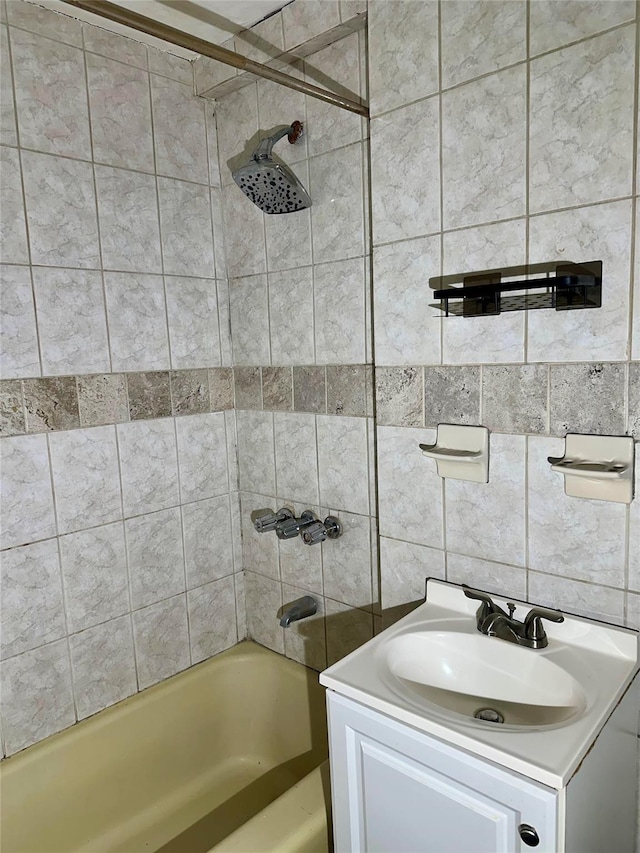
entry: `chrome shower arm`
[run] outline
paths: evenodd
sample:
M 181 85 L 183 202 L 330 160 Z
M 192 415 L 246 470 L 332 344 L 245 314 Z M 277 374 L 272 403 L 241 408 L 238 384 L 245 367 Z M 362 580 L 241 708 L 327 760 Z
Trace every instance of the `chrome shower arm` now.
M 253 155 L 253 159 L 257 162 L 272 158 L 271 157 L 273 147 L 278 141 L 292 132 L 292 128 L 291 126 L 278 131 L 269 137 L 262 140 L 259 144 Z

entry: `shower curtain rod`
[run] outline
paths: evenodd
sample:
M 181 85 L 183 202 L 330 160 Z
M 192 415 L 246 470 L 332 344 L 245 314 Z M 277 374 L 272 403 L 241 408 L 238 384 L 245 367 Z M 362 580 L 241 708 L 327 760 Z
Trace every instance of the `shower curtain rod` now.
M 270 67 L 247 58 L 237 53 L 157 21 L 105 0 L 62 0 L 67 4 L 84 10 L 156 37 L 160 39 L 244 71 L 254 74 L 351 112 L 368 117 L 370 112 L 365 105 L 302 81 Z

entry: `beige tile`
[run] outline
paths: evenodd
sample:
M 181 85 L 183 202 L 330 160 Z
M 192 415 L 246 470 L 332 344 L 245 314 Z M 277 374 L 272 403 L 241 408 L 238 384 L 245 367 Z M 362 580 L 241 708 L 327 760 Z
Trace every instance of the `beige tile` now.
M 369 60 L 370 64 L 371 108 L 373 115 L 413 101 L 438 91 L 438 2 L 408 3 L 390 3 L 386 0 L 370 0 L 368 7 Z
M 93 171 L 91 164 L 59 157 L 24 151 L 22 157 L 28 226 L 32 264 L 92 268 L 100 268 L 100 259 Z
M 26 430 L 22 383 L 20 380 L 4 380 L 0 381 L 0 436 L 25 434 Z
M 336 415 L 357 416 L 365 416 L 367 412 L 367 398 L 369 390 L 367 386 L 367 365 L 327 365 L 326 370 L 327 394 L 327 413 Z
M 423 379 L 423 368 L 411 367 L 381 367 L 376 370 L 376 422 L 380 425 L 391 425 L 409 427 L 419 427 L 423 425 L 424 418 L 423 411 L 424 402 Z
M 261 367 L 235 367 L 234 372 L 235 402 L 238 409 L 251 409 L 260 410 L 263 408 L 262 397 Z
M 232 409 L 234 405 L 234 392 L 233 369 L 224 367 L 226 368 L 212 368 L 208 370 L 209 378 L 211 409 L 213 412 Z
M 5 379 L 41 375 L 40 361 L 36 329 L 35 310 L 30 272 L 27 267 L 2 264 L 0 268 L 0 286 L 1 290 L 0 307 L 0 375 Z
M 512 366 L 484 366 L 482 370 L 482 410 L 481 423 L 491 430 L 514 433 L 547 433 L 548 409 L 547 405 L 548 385 L 548 371 L 546 365 L 514 365 Z
M 635 27 L 629 26 L 535 60 L 531 63 L 530 126 L 530 209 L 536 212 L 628 195 L 631 191 L 633 155 L 632 156 Z
M 148 46 L 147 51 L 148 55 L 149 71 L 172 79 L 191 86 L 193 85 L 193 65 L 191 61 L 166 51 Z
M 127 421 L 129 417 L 126 378 L 120 374 L 99 374 L 97 375 L 85 375 L 77 377 L 78 406 L 81 426 L 86 427 L 117 423 Z
M 154 158 L 148 76 L 146 71 L 99 56 L 88 54 L 86 58 L 87 66 L 92 136 L 94 160 L 112 166 L 154 172 Z M 91 28 L 91 32 L 106 33 L 107 31 Z M 131 44 L 137 43 L 130 40 L 122 39 Z M 109 33 L 114 38 L 121 38 L 115 34 Z M 146 65 L 146 51 L 144 57 Z
M 594 363 L 590 364 L 552 365 L 550 369 L 550 403 L 551 433 L 562 436 L 568 432 L 611 435 L 624 433 L 625 366 L 621 364 Z
M 50 153 L 91 160 L 91 148 L 85 71 L 82 51 L 68 45 L 20 29 L 11 29 L 11 52 L 21 146 Z
M 444 367 L 427 367 L 424 371 L 424 406 L 425 426 L 434 427 L 441 423 L 469 424 L 474 425 L 480 423 L 480 368 L 476 366 L 448 366 Z
M 526 59 L 527 6 L 519 0 L 495 0 L 489 4 L 481 0 L 449 0 L 441 6 L 442 72 L 442 86 L 446 87 L 458 84 L 475 77 L 495 71 Z
M 204 369 L 192 370 L 171 371 L 170 376 L 172 415 L 193 415 L 206 413 L 210 411 L 210 399 L 208 377 L 208 371 Z
M 553 0 L 536 0 L 530 7 L 530 30 L 531 54 L 533 55 L 557 48 L 633 19 L 635 12 L 635 3 L 631 0 L 570 0 L 560 3 Z
M 521 216 L 525 213 L 526 69 L 519 66 L 476 81 L 445 93 L 442 98 L 443 123 L 442 134 L 442 160 L 444 197 L 443 224 L 447 229 Z
M 137 611 L 133 613 L 133 627 L 139 687 L 143 689 L 167 678 L 189 667 L 190 663 L 189 637 L 187 619 L 186 596 L 182 594 Z
M 313 366 L 305 367 L 293 367 L 293 390 L 294 410 L 298 412 L 311 412 L 321 414 L 326 412 L 326 381 L 325 368 Z
M 127 615 L 79 633 L 70 638 L 70 646 L 74 689 L 79 719 L 83 719 L 134 694 L 137 689 L 131 618 Z
M 8 18 L 10 25 L 24 29 L 34 33 L 72 45 L 82 48 L 82 39 L 81 22 L 74 18 L 33 4 L 17 3 L 12 2 L 7 4 Z
M 160 372 L 132 373 L 127 375 L 127 384 L 129 407 L 130 420 L 169 417 L 172 413 L 169 372 L 158 371 Z
M 627 433 L 631 433 L 636 440 L 640 441 L 640 362 L 633 362 L 629 364 L 629 376 L 628 409 L 629 412 L 628 419 Z
M 26 431 L 31 433 L 55 430 L 67 430 L 80 426 L 78 397 L 75 377 L 61 377 L 28 380 L 24 380 L 24 395 L 26 418 Z
M 288 411 L 292 411 L 293 405 L 293 400 L 292 369 L 289 367 L 262 367 L 262 383 L 263 405 L 265 410 Z
M 143 43 L 136 40 L 84 22 L 82 26 L 84 47 L 87 52 L 96 54 L 146 70 L 147 66 L 147 52 L 146 47 Z

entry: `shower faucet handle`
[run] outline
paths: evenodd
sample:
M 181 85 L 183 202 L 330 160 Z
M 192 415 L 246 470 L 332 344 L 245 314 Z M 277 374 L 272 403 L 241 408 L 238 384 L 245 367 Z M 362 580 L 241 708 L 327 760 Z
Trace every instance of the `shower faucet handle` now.
M 283 522 L 293 517 L 293 513 L 285 507 L 275 512 L 267 508 L 256 510 L 251 513 L 251 520 L 257 532 L 262 533 L 273 531 L 279 523 Z
M 323 522 L 318 520 L 304 529 L 301 533 L 301 537 L 304 543 L 308 545 L 312 545 L 320 543 L 324 541 L 328 538 L 335 539 L 342 535 L 343 529 L 339 520 L 332 516 L 327 516 Z

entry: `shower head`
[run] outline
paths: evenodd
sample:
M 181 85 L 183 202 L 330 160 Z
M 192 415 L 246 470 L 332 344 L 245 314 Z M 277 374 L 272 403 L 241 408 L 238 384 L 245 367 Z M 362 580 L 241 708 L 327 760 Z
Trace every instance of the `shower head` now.
M 302 134 L 303 124 L 296 120 L 290 127 L 284 129 L 261 141 L 251 158 L 250 162 L 240 168 L 232 174 L 234 181 L 247 197 L 265 213 L 274 214 L 290 213 L 310 207 L 312 203 L 308 193 L 291 169 L 286 165 L 274 162 L 272 158 L 272 149 L 275 143 L 286 135 L 290 143 L 294 144 Z

